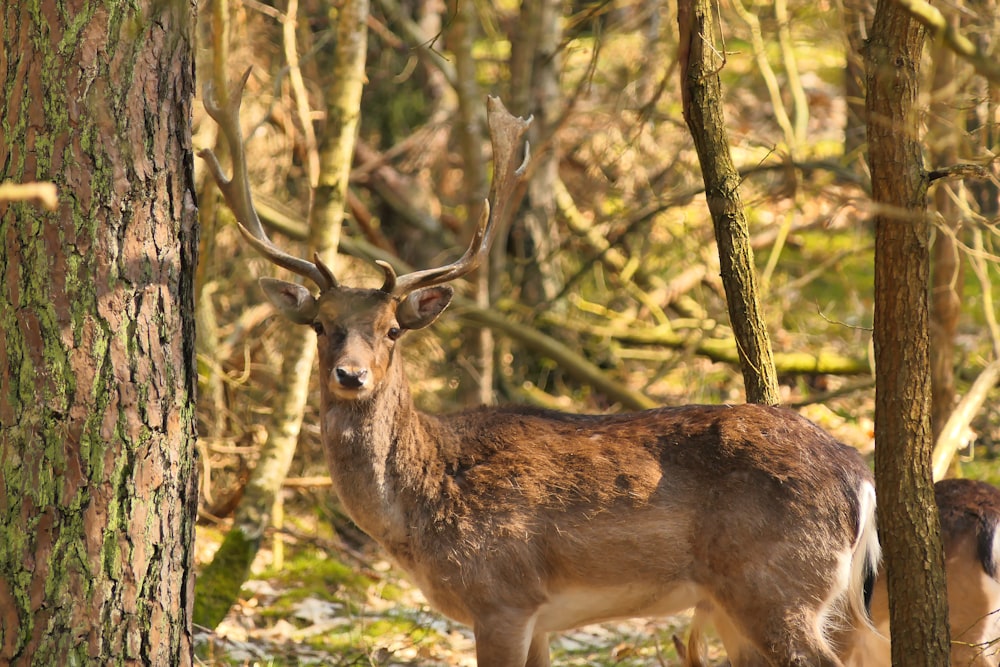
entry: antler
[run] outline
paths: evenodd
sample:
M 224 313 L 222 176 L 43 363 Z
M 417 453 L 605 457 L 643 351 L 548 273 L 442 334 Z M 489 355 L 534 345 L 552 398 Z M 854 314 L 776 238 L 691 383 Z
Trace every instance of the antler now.
M 487 118 L 493 152 L 494 176 L 489 197 L 484 204 L 475 232 L 468 248 L 461 258 L 443 267 L 414 272 L 398 277 L 389 263 L 376 261 L 386 275 L 382 290 L 400 298 L 420 288 L 452 281 L 475 270 L 488 253 L 497 229 L 496 220 L 503 219 L 511 195 L 528 162 L 529 154 L 527 143 L 524 159 L 520 166 L 515 166 L 515 153 L 532 120 L 512 116 L 497 97 L 489 97 L 487 101 Z M 212 81 L 207 82 L 204 88 L 204 105 L 209 116 L 215 120 L 228 143 L 232 157 L 233 177 L 227 179 L 212 149 L 202 149 L 198 155 L 204 159 L 227 203 L 237 218 L 240 230 L 251 246 L 272 262 L 311 280 L 323 291 L 339 286 L 335 276 L 315 253 L 313 262 L 290 255 L 273 245 L 265 233 L 252 201 L 239 115 L 243 91 L 251 71 L 249 67 L 222 104 L 217 99 Z
M 233 178 L 226 178 L 216 156 L 211 149 L 202 149 L 198 155 L 204 159 L 227 203 L 237 219 L 240 231 L 251 245 L 266 258 L 278 265 L 311 280 L 323 291 L 337 286 L 337 282 L 331 270 L 314 254 L 314 262 L 292 256 L 274 246 L 265 233 L 252 201 L 239 115 L 243 91 L 252 69 L 248 68 L 240 80 L 229 93 L 223 104 L 216 97 L 213 84 L 209 80 L 204 87 L 204 104 L 207 114 L 216 121 L 230 149 L 233 171 Z
M 484 203 L 477 226 L 469 246 L 463 255 L 456 261 L 443 267 L 413 272 L 397 277 L 389 263 L 377 262 L 386 274 L 385 282 L 381 289 L 396 296 L 404 296 L 418 289 L 452 281 L 475 270 L 488 253 L 497 229 L 496 221 L 504 218 L 508 204 L 519 179 L 523 174 L 529 159 L 528 143 L 525 143 L 525 156 L 520 166 L 516 166 L 515 155 L 533 118 L 525 119 L 511 115 L 498 98 L 490 96 L 487 101 L 487 118 L 493 152 L 494 174 L 489 197 Z

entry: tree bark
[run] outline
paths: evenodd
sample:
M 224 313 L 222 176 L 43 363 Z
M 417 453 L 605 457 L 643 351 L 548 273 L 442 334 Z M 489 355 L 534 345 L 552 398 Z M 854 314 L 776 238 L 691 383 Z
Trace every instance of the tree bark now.
M 733 163 L 721 105 L 722 95 L 718 70 L 724 64 L 716 57 L 718 52 L 705 46 L 714 38 L 713 7 L 707 0 L 680 0 L 678 7 L 680 42 L 681 83 L 684 115 L 696 147 L 706 189 L 706 199 L 713 220 L 720 258 L 721 276 L 724 284 L 731 323 L 736 339 L 748 402 L 776 405 L 780 402 L 771 346 L 760 302 L 753 256 L 745 214 L 739 191 L 740 177 Z
M 192 661 L 193 526 L 196 515 L 194 316 L 193 292 L 197 239 L 191 135 L 195 2 L 76 0 L 64 3 L 32 0 L 5 4 L 0 31 L 0 181 L 52 180 L 59 188 L 58 209 L 46 213 L 27 203 L 0 203 L 0 509 L 0 665 L 102 664 L 190 665 Z
M 930 383 L 928 333 L 929 225 L 926 214 L 928 178 L 922 163 L 917 102 L 920 63 L 926 31 L 891 0 L 878 0 L 867 55 L 867 122 L 873 198 L 878 206 L 876 225 L 874 348 L 876 361 L 875 466 L 879 505 L 878 519 L 884 554 L 889 597 L 893 665 L 947 665 L 949 660 L 949 631 L 938 514 L 935 508 L 931 470 Z

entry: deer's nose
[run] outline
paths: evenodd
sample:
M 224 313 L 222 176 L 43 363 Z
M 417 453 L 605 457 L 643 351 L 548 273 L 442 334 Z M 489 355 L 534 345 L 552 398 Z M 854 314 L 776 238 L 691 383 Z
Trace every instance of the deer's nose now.
M 368 370 L 364 368 L 357 369 L 341 367 L 335 368 L 335 376 L 338 383 L 343 387 L 349 389 L 356 389 L 360 388 L 364 385 L 368 375 Z

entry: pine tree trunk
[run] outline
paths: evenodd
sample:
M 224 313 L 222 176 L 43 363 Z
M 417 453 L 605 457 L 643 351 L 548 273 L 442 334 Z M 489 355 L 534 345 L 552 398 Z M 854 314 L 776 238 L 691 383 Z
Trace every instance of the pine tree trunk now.
M 875 466 L 879 505 L 878 518 L 888 584 L 893 665 L 918 667 L 948 665 L 949 659 L 948 621 L 939 520 L 933 492 L 931 470 L 930 381 L 928 331 L 929 227 L 927 216 L 927 175 L 923 168 L 917 104 L 919 74 L 925 31 L 891 0 L 878 1 L 867 54 L 867 121 L 873 197 L 878 207 L 876 217 L 874 348 L 876 361 Z
M 197 500 L 194 419 L 195 392 L 193 291 L 197 238 L 190 129 L 193 92 L 193 2 L 82 0 L 63 3 L 29 0 L 5 4 L 0 33 L 0 181 L 52 180 L 59 189 L 57 210 L 48 213 L 28 203 L 0 203 L 0 571 L 0 665 L 129 664 L 191 665 L 192 546 Z

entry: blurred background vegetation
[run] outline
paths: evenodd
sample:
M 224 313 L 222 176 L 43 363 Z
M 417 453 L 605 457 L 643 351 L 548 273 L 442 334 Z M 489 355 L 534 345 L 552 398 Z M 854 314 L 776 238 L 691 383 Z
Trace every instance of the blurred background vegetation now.
M 609 0 L 605 2 L 373 0 L 369 14 L 364 90 L 337 271 L 342 283 L 378 285 L 374 257 L 421 269 L 449 261 L 465 246 L 489 181 L 490 155 L 484 126 L 486 94 L 498 95 L 513 113 L 533 117 L 529 175 L 484 278 L 429 331 L 408 336 L 404 350 L 419 407 L 444 412 L 488 401 L 529 403 L 576 412 L 608 412 L 654 405 L 745 401 L 697 158 L 681 113 L 675 5 L 647 0 Z M 859 44 L 872 7 L 863 0 L 722 0 L 718 6 L 725 108 L 734 158 L 744 177 L 742 189 L 784 401 L 867 455 L 874 445 L 872 351 L 873 235 L 864 152 Z M 198 654 L 205 664 L 474 664 L 468 632 L 434 614 L 341 512 L 329 487 L 319 434 L 318 393 L 311 381 L 294 455 L 238 601 L 218 627 L 201 631 Z M 223 87 L 253 65 L 243 102 L 242 118 L 255 200 L 276 245 L 305 257 L 312 194 L 331 103 L 338 18 L 352 0 L 219 0 L 201 5 L 197 78 Z M 247 489 L 273 425 L 274 400 L 287 391 L 282 358 L 302 333 L 274 315 L 255 282 L 274 270 L 242 241 L 216 187 L 199 161 L 202 250 L 198 281 L 199 447 L 203 464 L 198 561 L 209 563 Z M 969 181 L 942 178 L 932 187 L 935 251 L 932 339 L 936 432 L 981 371 L 997 358 L 998 335 L 991 286 L 997 282 L 997 92 L 936 43 L 927 52 L 924 118 L 927 169 L 975 163 L 990 176 Z M 560 664 L 672 664 L 671 636 L 685 619 L 586 628 L 558 641 L 553 658 Z M 951 473 L 1000 482 L 1000 414 L 993 389 L 968 426 Z M 957 3 L 952 20 L 984 50 L 999 33 L 994 2 Z M 194 147 L 218 150 L 217 127 L 196 103 Z

